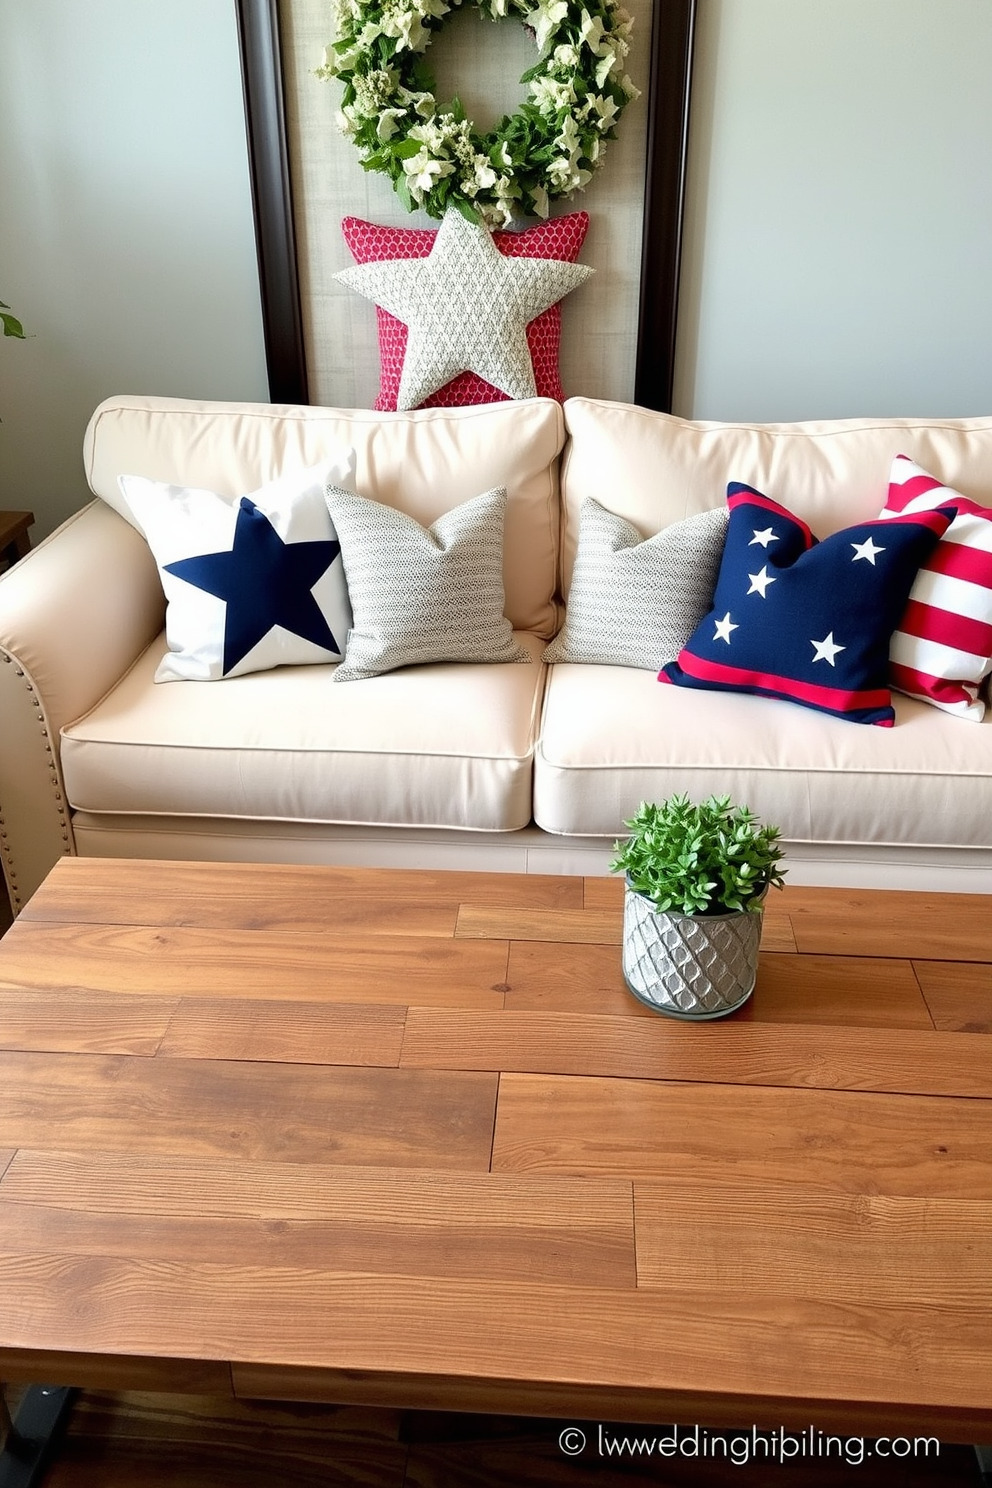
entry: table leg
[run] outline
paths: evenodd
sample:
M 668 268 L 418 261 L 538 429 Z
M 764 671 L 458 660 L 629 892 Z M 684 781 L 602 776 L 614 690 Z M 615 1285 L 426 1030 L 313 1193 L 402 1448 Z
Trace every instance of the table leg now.
M 41 1483 L 50 1449 L 75 1392 L 65 1387 L 32 1385 L 26 1392 L 18 1409 L 16 1420 L 11 1421 L 4 1394 L 0 1386 L 0 1398 L 3 1402 L 0 1408 L 0 1488 L 37 1488 Z

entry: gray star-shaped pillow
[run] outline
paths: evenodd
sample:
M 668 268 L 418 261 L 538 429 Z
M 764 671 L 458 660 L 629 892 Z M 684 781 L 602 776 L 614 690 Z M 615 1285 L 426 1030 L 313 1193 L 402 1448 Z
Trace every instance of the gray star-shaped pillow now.
M 531 655 L 515 641 L 509 620 L 504 616 L 503 533 L 507 494 L 504 487 L 485 492 L 444 514 L 427 529 L 410 516 L 387 505 L 328 484 L 324 497 L 337 533 L 353 617 L 344 659 L 335 671 L 334 681 L 364 679 L 408 665 L 447 661 L 492 663 L 531 662 Z
M 647 541 L 629 521 L 611 512 L 589 497 L 580 507 L 578 544 L 564 627 L 544 652 L 543 661 L 621 665 L 656 671 L 676 657 L 711 604 L 725 542 L 728 514 L 725 506 L 694 515 L 667 527 Z
M 428 257 L 369 262 L 333 276 L 407 325 L 408 336 L 397 403 L 399 410 L 412 409 L 462 371 L 472 371 L 514 400 L 535 397 L 536 383 L 525 330 L 530 322 L 581 283 L 593 272 L 589 267 L 561 260 L 503 256 L 483 224 L 468 222 L 456 208 L 448 208 Z

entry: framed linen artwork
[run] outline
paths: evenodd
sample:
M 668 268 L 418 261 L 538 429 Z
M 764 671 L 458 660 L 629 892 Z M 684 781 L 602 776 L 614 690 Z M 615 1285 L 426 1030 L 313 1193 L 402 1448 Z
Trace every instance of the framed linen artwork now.
M 406 211 L 386 178 L 363 169 L 358 152 L 336 125 L 342 85 L 316 77 L 335 31 L 330 0 L 237 0 L 268 375 L 272 401 L 351 407 L 372 406 L 379 370 L 375 307 L 334 278 L 353 263 L 342 235 L 341 219 L 352 215 L 387 227 L 438 227 L 426 214 Z M 634 23 L 626 69 L 640 96 L 632 101 L 608 146 L 610 158 L 581 191 L 552 204 L 552 217 L 581 209 L 591 221 L 580 258 L 595 273 L 563 306 L 560 366 L 565 393 L 633 402 L 663 411 L 671 410 L 686 161 L 695 0 L 625 0 Z M 527 88 L 516 81 L 537 56 L 532 36 L 512 18 L 494 25 L 479 11 L 463 6 L 432 39 L 429 61 L 442 97 L 457 94 L 479 129 L 489 129 L 523 99 Z

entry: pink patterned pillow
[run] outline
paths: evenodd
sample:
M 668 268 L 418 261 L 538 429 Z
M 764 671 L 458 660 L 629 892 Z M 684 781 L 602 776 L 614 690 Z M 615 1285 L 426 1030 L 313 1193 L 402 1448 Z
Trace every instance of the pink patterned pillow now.
M 566 262 L 576 262 L 589 225 L 589 214 L 577 211 L 539 224 L 522 232 L 497 231 L 492 234 L 496 246 L 504 256 L 555 259 Z M 351 254 L 358 264 L 429 256 L 437 230 L 384 227 L 350 216 L 342 219 L 342 231 Z M 561 304 L 555 304 L 531 321 L 526 332 L 534 370 L 537 395 L 564 401 L 558 363 L 561 331 Z M 378 411 L 396 411 L 407 340 L 407 326 L 377 305 L 380 364 L 380 391 L 373 407 Z M 508 400 L 506 395 L 473 372 L 464 371 L 426 399 L 421 407 L 454 407 Z
M 888 496 L 881 518 L 954 505 L 958 514 L 919 572 L 890 647 L 890 684 L 901 691 L 961 717 L 981 722 L 986 707 L 978 697 L 979 688 L 992 669 L 992 511 L 948 488 L 903 454 L 893 460 Z

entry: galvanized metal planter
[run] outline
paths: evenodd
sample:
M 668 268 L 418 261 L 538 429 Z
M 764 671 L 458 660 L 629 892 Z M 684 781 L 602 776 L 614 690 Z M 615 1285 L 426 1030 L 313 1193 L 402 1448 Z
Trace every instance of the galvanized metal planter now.
M 629 990 L 643 1003 L 667 1015 L 690 1020 L 705 1020 L 725 1016 L 744 1004 L 751 994 L 756 980 L 763 908 L 710 917 L 658 911 L 651 900 L 631 889 L 628 882 L 625 895 L 622 958 L 623 975 Z

